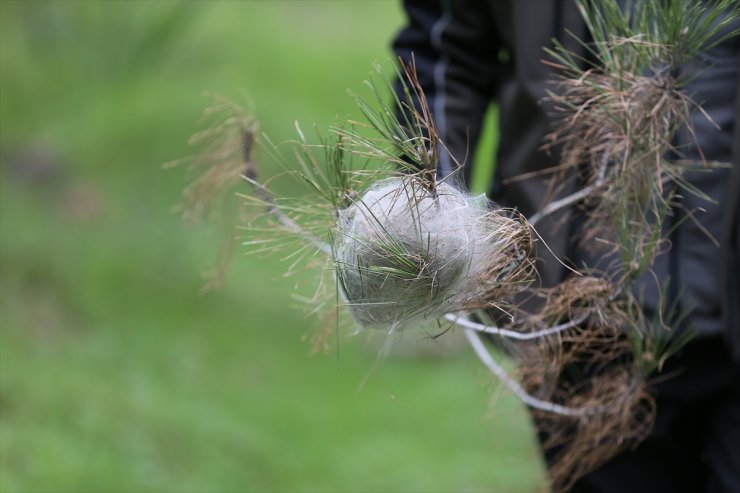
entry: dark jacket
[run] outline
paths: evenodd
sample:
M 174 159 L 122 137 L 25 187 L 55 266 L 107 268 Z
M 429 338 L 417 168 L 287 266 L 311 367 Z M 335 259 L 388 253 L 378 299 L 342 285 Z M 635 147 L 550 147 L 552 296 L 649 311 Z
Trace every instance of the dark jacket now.
M 551 46 L 555 37 L 573 51 L 581 51 L 578 42 L 566 30 L 583 39 L 587 33 L 575 4 L 567 0 L 405 0 L 408 24 L 399 34 L 393 45 L 397 54 L 406 61 L 414 55 L 419 79 L 427 96 L 443 141 L 459 162 L 469 161 L 481 130 L 482 117 L 492 102 L 499 104 L 499 130 L 496 174 L 488 195 L 502 206 L 515 207 L 528 216 L 542 206 L 548 187 L 546 176 L 511 182 L 506 179 L 557 165 L 558 156 L 539 150 L 545 135 L 553 129 L 552 108 L 542 101 L 555 73 L 540 61 L 547 57 L 542 47 Z M 668 305 L 677 299 L 680 309 L 691 311 L 685 325 L 693 326 L 701 337 L 715 337 L 724 332 L 736 357 L 740 359 L 740 292 L 738 210 L 740 144 L 735 123 L 739 116 L 738 89 L 738 67 L 740 63 L 740 41 L 737 37 L 712 49 L 688 69 L 699 74 L 687 89 L 720 127 L 719 131 L 698 112 L 693 122 L 706 159 L 734 163 L 733 168 L 689 175 L 688 180 L 717 202 L 710 202 L 684 192 L 683 210 L 691 211 L 698 221 L 686 220 L 670 234 L 671 249 L 657 258 L 652 270 L 666 285 L 658 287 L 652 274 L 639 281 L 636 288 L 648 316 L 655 313 L 663 295 Z M 579 265 L 587 256 L 569 240 L 578 229 L 578 220 L 562 223 L 563 215 L 557 215 L 537 228 L 555 254 Z M 553 285 L 567 273 L 557 262 L 547 261 L 539 268 L 545 285 Z M 444 175 L 452 171 L 451 160 L 444 155 L 439 168 Z M 686 213 L 678 208 L 668 221 L 668 229 Z M 699 158 L 697 150 L 688 146 L 686 158 Z M 689 144 L 688 132 L 680 132 L 679 144 Z M 722 245 L 717 247 L 708 239 L 707 229 Z M 698 70 L 697 66 L 709 61 L 714 68 Z M 466 180 L 471 174 L 467 165 L 463 174 Z M 537 254 L 542 258 L 552 257 L 542 251 Z

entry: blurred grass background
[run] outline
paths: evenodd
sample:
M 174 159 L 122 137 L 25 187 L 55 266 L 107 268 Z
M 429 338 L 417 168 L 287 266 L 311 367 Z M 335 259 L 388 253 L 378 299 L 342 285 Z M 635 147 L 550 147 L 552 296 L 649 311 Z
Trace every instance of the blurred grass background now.
M 404 20 L 396 1 L 127 2 L 57 1 L 0 3 L 0 492 L 469 491 L 523 492 L 536 490 L 544 478 L 524 408 L 494 385 L 469 351 L 449 351 L 415 334 L 421 357 L 390 358 L 374 368 L 376 356 L 360 336 L 339 335 L 339 353 L 307 357 L 310 322 L 289 302 L 295 280 L 280 277 L 286 266 L 278 260 L 238 256 L 223 289 L 203 295 L 198 294 L 218 248 L 218 236 L 206 227 L 185 227 L 171 210 L 188 178 L 182 169 L 162 171 L 162 163 L 192 152 L 186 145 L 208 101 L 201 96 L 205 90 L 252 103 L 263 130 L 276 141 L 293 137 L 293 120 L 325 128 L 338 117 L 358 116 L 345 89 L 360 90 L 373 62 L 390 60 L 389 41 Z

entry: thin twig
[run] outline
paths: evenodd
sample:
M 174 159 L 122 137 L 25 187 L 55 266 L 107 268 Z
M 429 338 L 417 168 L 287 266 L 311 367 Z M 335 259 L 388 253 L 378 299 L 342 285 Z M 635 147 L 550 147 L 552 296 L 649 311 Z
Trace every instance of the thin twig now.
M 285 229 L 297 234 L 309 242 L 326 255 L 331 255 L 331 249 L 330 245 L 324 242 L 309 232 L 304 229 L 296 222 L 279 208 L 275 202 L 270 192 L 260 183 L 246 175 L 242 175 L 242 178 L 253 186 L 255 195 L 267 206 L 267 211 L 275 217 Z
M 567 416 L 579 417 L 597 414 L 600 410 L 595 408 L 572 408 L 563 406 L 536 398 L 525 391 L 493 358 L 484 345 L 476 331 L 472 329 L 464 329 L 464 333 L 469 343 L 482 363 L 513 393 L 523 402 L 530 407 L 544 411 Z
M 462 327 L 478 332 L 496 335 L 512 339 L 521 340 L 530 340 L 540 338 L 567 330 L 575 327 L 584 322 L 589 314 L 584 313 L 574 319 L 562 324 L 532 332 L 522 332 L 490 326 L 472 321 L 462 317 L 457 314 L 446 314 L 445 319 Z
M 606 184 L 606 172 L 608 161 L 608 153 L 605 152 L 599 167 L 599 172 L 596 180 L 590 185 L 568 196 L 550 203 L 527 220 L 534 227 L 541 219 L 562 209 L 570 205 L 586 198 L 594 192 Z
M 331 255 L 331 246 L 304 229 L 281 209 L 276 203 L 272 194 L 266 187 L 257 181 L 259 176 L 258 169 L 251 157 L 252 149 L 255 142 L 257 127 L 256 123 L 245 128 L 242 134 L 242 155 L 244 170 L 240 176 L 246 181 L 253 186 L 255 196 L 267 206 L 267 211 L 275 217 L 285 229 L 298 235 L 315 246 L 319 250 L 327 255 Z M 300 135 L 300 128 L 296 126 Z

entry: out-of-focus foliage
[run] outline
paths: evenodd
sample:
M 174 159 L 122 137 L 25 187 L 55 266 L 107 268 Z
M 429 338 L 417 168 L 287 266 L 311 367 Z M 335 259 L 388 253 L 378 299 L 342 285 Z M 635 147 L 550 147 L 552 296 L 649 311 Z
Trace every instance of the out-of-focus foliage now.
M 220 238 L 208 227 L 185 227 L 171 210 L 188 178 L 183 168 L 163 172 L 161 164 L 191 152 L 185 144 L 207 103 L 202 91 L 214 91 L 252 105 L 263 129 L 277 141 L 291 137 L 294 119 L 327 127 L 334 118 L 358 113 L 345 90 L 360 87 L 374 60 L 388 58 L 388 42 L 402 21 L 396 2 L 5 2 L 0 3 L 0 491 L 58 491 L 531 491 L 543 478 L 523 408 L 504 396 L 497 405 L 495 420 L 485 420 L 489 382 L 472 357 L 447 354 L 434 341 L 420 341 L 426 352 L 443 358 L 390 360 L 375 365 L 375 350 L 366 348 L 363 338 L 339 334 L 337 354 L 307 358 L 308 345 L 300 339 L 310 330 L 299 309 L 290 309 L 285 294 L 305 279 L 279 277 L 285 266 L 278 261 L 237 255 L 234 269 L 222 290 L 198 295 Z

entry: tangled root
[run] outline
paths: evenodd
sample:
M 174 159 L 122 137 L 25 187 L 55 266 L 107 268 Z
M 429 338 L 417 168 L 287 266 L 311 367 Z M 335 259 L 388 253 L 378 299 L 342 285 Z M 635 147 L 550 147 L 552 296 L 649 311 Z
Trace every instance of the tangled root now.
M 585 275 L 569 279 L 545 293 L 546 302 L 537 318 L 541 321 L 554 321 L 588 315 L 586 321 L 570 330 L 541 340 L 526 349 L 520 366 L 522 381 L 527 391 L 539 398 L 571 408 L 594 410 L 589 413 L 576 417 L 532 410 L 539 437 L 548 462 L 549 474 L 554 491 L 567 491 L 577 479 L 597 468 L 621 451 L 639 443 L 651 429 L 655 412 L 655 404 L 646 387 L 647 371 L 643 361 L 636 356 L 634 344 L 628 335 L 635 327 L 631 308 L 634 300 L 627 296 L 619 296 L 619 290 L 607 279 Z

